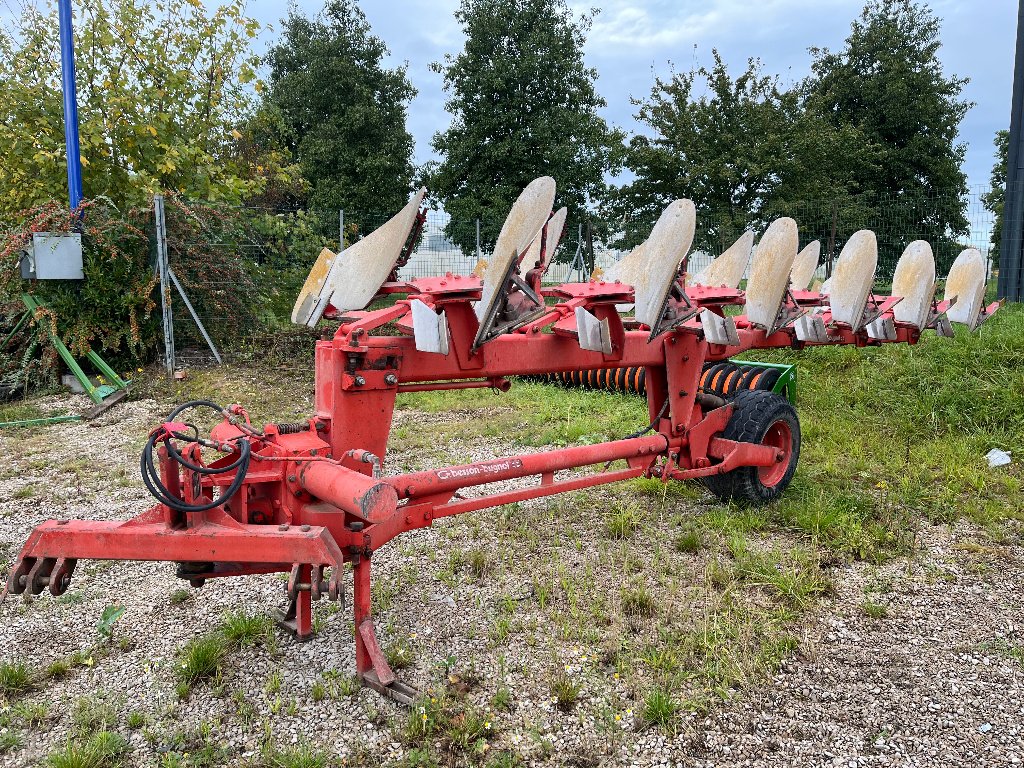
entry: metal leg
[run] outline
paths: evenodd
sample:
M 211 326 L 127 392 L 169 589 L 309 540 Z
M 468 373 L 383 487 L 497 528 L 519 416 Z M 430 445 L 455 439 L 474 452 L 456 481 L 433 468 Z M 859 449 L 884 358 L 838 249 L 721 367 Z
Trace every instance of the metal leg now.
M 300 643 L 313 639 L 311 608 L 312 596 L 309 589 L 296 591 L 291 598 L 287 610 L 279 614 L 277 620 L 278 624 L 293 635 Z M 309 583 L 312 568 L 308 565 L 301 565 L 299 569 L 299 580 Z
M 371 613 L 371 597 L 370 558 L 361 555 L 353 561 L 354 569 L 354 597 L 353 604 L 355 625 L 357 629 L 355 633 L 357 673 L 364 685 L 401 704 L 410 705 L 419 697 L 419 691 L 399 681 L 387 662 L 376 638 Z

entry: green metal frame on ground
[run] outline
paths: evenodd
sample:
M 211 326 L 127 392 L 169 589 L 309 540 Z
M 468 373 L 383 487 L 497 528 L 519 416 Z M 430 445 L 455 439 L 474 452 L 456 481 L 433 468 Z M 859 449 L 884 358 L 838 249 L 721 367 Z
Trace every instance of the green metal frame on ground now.
M 92 349 L 85 355 L 106 382 L 98 386 L 93 383 L 68 348 L 51 327 L 47 326 L 46 333 L 51 343 L 95 405 L 82 416 L 66 415 L 12 422 L 0 423 L 0 428 L 62 422 L 92 418 L 104 411 L 125 397 L 131 382 L 121 378 L 114 369 Z M 4 340 L 0 348 L 5 347 L 35 314 L 38 309 L 45 307 L 43 302 L 30 294 L 23 292 L 21 299 L 27 310 Z

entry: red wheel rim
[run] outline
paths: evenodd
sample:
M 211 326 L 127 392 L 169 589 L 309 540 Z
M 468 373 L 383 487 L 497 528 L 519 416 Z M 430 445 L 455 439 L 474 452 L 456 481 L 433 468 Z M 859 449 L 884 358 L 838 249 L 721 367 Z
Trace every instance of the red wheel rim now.
M 782 419 L 773 423 L 768 429 L 762 441 L 762 445 L 771 446 L 782 453 L 782 459 L 771 466 L 758 467 L 758 474 L 760 482 L 766 487 L 771 488 L 781 482 L 788 470 L 792 456 L 793 446 L 792 434 L 789 424 Z

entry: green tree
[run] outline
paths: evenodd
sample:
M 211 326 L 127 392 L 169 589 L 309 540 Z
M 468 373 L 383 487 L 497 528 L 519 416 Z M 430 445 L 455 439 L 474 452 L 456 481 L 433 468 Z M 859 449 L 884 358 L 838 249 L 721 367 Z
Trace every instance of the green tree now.
M 490 248 L 496 239 L 505 214 L 523 187 L 539 175 L 551 175 L 558 184 L 557 205 L 568 206 L 570 218 L 579 220 L 602 191 L 605 172 L 618 170 L 622 133 L 611 129 L 597 112 L 606 104 L 595 90 L 596 71 L 584 64 L 583 51 L 592 16 L 575 17 L 564 0 L 463 0 L 455 15 L 467 35 L 463 51 L 433 66 L 443 76 L 452 122 L 448 130 L 435 134 L 432 144 L 442 160 L 427 170 L 428 184 L 454 219 L 447 234 L 468 253 L 475 245 L 475 233 L 470 222 L 480 218 L 482 246 Z
M 878 232 L 882 263 L 891 265 L 908 240 L 918 237 L 929 240 L 938 252 L 940 271 L 954 255 L 956 235 L 966 234 L 969 228 L 962 203 L 967 192 L 965 173 L 961 169 L 967 146 L 957 142 L 959 124 L 972 104 L 960 98 L 966 79 L 945 74 L 938 56 L 940 45 L 940 22 L 924 3 L 907 0 L 869 0 L 853 24 L 843 50 L 812 49 L 812 74 L 805 83 L 810 99 L 820 106 L 820 112 L 837 126 L 856 126 L 878 149 L 877 165 L 853 180 L 855 186 L 873 195 L 875 225 L 890 224 Z
M 831 213 L 831 201 L 843 199 L 846 207 L 857 189 L 847 182 L 850 168 L 871 163 L 871 146 L 853 126 L 832 126 L 815 111 L 807 108 L 800 92 L 780 90 L 777 78 L 763 74 L 759 61 L 749 59 L 743 72 L 734 79 L 717 51 L 713 51 L 714 65 L 656 80 L 648 100 L 637 100 L 637 120 L 648 130 L 631 138 L 624 162 L 636 178 L 615 192 L 604 213 L 622 223 L 619 245 L 630 246 L 642 241 L 664 206 L 674 199 L 688 196 L 698 206 L 698 246 L 714 251 L 724 248 L 748 226 L 760 227 L 779 215 L 794 215 L 807 232 L 818 237 Z
M 388 69 L 382 63 L 389 50 L 374 34 L 355 0 L 328 0 L 321 12 L 311 19 L 292 7 L 283 23 L 282 36 L 266 57 L 270 72 L 266 106 L 281 117 L 276 137 L 298 163 L 310 187 L 308 204 L 312 209 L 330 210 L 347 209 L 362 213 L 388 213 L 405 204 L 411 186 L 413 139 L 406 128 L 407 106 L 415 94 L 403 67 Z
M 982 201 L 986 209 L 993 214 L 993 223 L 990 241 L 991 241 L 993 258 L 998 261 L 1001 243 L 1006 185 L 1010 134 L 1008 130 L 1001 130 L 996 133 L 994 141 L 996 149 L 996 161 L 992 169 L 990 182 L 991 186 L 990 190 L 982 195 Z
M 144 202 L 152 192 L 169 189 L 200 198 L 237 200 L 260 184 L 242 176 L 233 160 L 237 121 L 248 109 L 257 60 L 251 51 L 251 40 L 260 32 L 258 23 L 244 16 L 244 0 L 235 0 L 210 11 L 197 0 L 161 0 L 155 4 L 132 0 L 82 0 L 74 4 L 77 77 L 84 193 L 87 198 L 108 197 L 120 206 Z M 66 196 L 66 170 L 56 4 L 51 0 L 42 10 L 28 3 L 9 29 L 0 30 L 0 116 L 0 217 Z

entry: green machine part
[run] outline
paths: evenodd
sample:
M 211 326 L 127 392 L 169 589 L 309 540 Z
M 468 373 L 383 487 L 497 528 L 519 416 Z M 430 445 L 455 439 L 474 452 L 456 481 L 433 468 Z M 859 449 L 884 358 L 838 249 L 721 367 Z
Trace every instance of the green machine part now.
M 797 383 L 797 371 L 795 365 L 787 364 L 758 362 L 752 361 L 730 360 L 733 364 L 743 367 L 754 367 L 775 369 L 781 372 L 771 390 L 773 393 L 785 395 L 791 404 L 796 405 Z
M 88 395 L 95 405 L 82 416 L 65 415 L 0 423 L 0 428 L 11 427 L 26 427 L 93 418 L 124 398 L 127 394 L 131 382 L 122 379 L 112 367 L 94 350 L 90 350 L 86 356 L 89 361 L 101 375 L 106 382 L 98 386 L 93 383 L 68 348 L 51 327 L 47 326 L 45 332 L 54 348 Z M 21 298 L 26 310 L 12 331 L 6 336 L 0 348 L 5 347 L 44 304 L 32 295 L 23 292 Z

